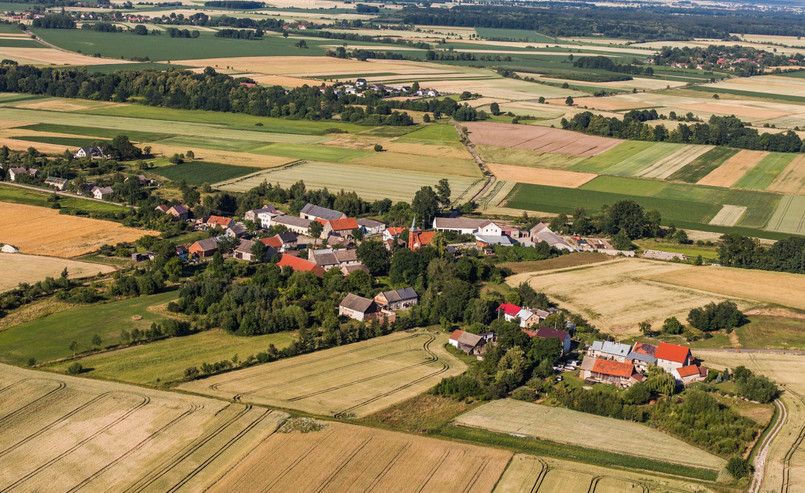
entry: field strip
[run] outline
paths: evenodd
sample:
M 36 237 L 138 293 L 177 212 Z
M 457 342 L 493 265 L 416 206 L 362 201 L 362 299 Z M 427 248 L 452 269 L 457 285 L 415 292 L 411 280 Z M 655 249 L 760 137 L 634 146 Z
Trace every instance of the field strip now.
M 765 228 L 768 230 L 794 234 L 805 235 L 805 196 L 799 196 L 790 195 L 782 197 Z
M 509 182 L 515 182 L 569 188 L 577 188 L 597 177 L 598 174 L 551 169 L 535 168 L 512 165 L 491 163 L 487 163 L 487 166 L 497 178 Z
M 710 225 L 727 226 L 735 226 L 746 211 L 748 207 L 744 206 L 728 205 L 723 205 L 721 209 L 709 222 Z
M 805 195 L 805 156 L 798 154 L 765 190 L 771 191 L 801 195 Z
M 735 155 L 731 157 L 720 166 L 698 181 L 697 184 L 724 187 L 730 187 L 742 177 L 747 172 L 763 160 L 769 153 L 765 151 L 742 150 Z
M 557 407 L 551 407 L 509 399 L 489 402 L 458 417 L 455 422 L 464 426 L 482 428 L 501 433 L 521 434 L 556 442 L 666 461 L 700 467 L 719 469 L 725 465 L 725 460 L 643 424 L 594 415 Z M 574 433 L 567 433 L 567 423 L 573 423 Z M 610 440 L 613 435 L 621 437 L 617 440 Z
M 660 160 L 653 165 L 636 174 L 637 177 L 652 178 L 665 180 L 671 175 L 691 162 L 695 159 L 709 151 L 714 146 L 685 146 L 669 156 Z

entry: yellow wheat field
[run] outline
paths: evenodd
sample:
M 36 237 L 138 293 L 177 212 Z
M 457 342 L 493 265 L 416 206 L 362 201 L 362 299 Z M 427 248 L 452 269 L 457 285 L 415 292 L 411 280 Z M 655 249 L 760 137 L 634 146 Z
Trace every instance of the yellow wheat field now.
M 66 267 L 70 278 L 79 278 L 91 276 L 100 273 L 106 273 L 116 270 L 109 265 L 32 255 L 0 253 L 0 270 L 3 274 L 0 278 L 0 292 L 15 288 L 20 282 L 33 283 L 43 280 L 47 277 L 58 277 Z

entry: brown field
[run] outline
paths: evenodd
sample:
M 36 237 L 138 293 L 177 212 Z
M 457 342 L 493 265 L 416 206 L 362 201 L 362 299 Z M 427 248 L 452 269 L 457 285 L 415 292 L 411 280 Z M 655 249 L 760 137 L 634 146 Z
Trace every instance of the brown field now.
M 748 171 L 758 164 L 758 163 L 770 153 L 763 151 L 741 150 L 718 167 L 706 176 L 697 182 L 697 184 L 724 187 L 729 187 L 742 177 Z
M 0 231 L 2 231 L 2 241 L 16 246 L 22 253 L 40 255 L 46 255 L 67 258 L 77 256 L 97 250 L 102 245 L 135 240 L 145 235 L 158 233 L 145 230 L 126 227 L 114 222 L 58 214 L 57 210 L 20 204 L 2 203 L 4 213 L 0 218 Z
M 315 432 L 289 434 L 275 433 L 261 444 L 245 459 L 212 486 L 211 492 L 256 491 L 262 486 L 263 490 L 308 492 L 321 491 L 344 492 L 348 491 L 441 492 L 451 491 L 486 492 L 491 490 L 503 472 L 511 456 L 511 452 L 420 437 L 338 423 L 326 423 L 325 429 Z
M 499 264 L 499 266 L 508 268 L 516 274 L 531 272 L 536 272 L 573 267 L 609 261 L 616 258 L 602 253 L 592 252 L 576 252 L 568 255 L 564 255 L 550 259 L 536 261 L 512 262 Z
M 499 179 L 522 183 L 560 187 L 569 188 L 576 188 L 584 184 L 597 177 L 598 175 L 591 173 L 586 173 L 552 169 L 545 169 L 503 164 L 487 163 L 487 166 L 494 175 Z
M 417 73 L 425 70 L 424 64 L 416 62 L 400 61 L 371 60 L 366 62 L 322 56 L 251 56 L 249 57 L 215 58 L 182 61 L 183 65 L 203 67 L 210 66 L 215 68 L 226 67 L 241 72 L 276 75 L 313 76 L 322 76 L 359 73 L 363 74 L 382 73 Z M 443 70 L 432 68 L 432 64 L 426 64 L 431 67 L 431 71 L 449 73 L 461 71 L 447 68 Z
M 680 106 L 680 108 L 690 111 L 697 112 L 705 112 L 718 114 L 733 115 L 740 117 L 748 117 L 754 120 L 763 119 L 772 119 L 790 115 L 792 113 L 768 108 L 762 103 L 751 101 L 744 101 L 732 100 L 730 101 L 720 102 L 698 103 Z
M 805 156 L 800 155 L 795 157 L 789 164 L 767 188 L 766 190 L 784 193 L 797 194 L 801 195 L 805 194 Z
M 636 101 L 631 101 L 615 97 L 610 97 L 604 98 L 600 97 L 588 96 L 589 97 L 574 98 L 574 104 L 581 108 L 588 108 L 606 111 L 619 111 L 646 107 L 646 102 Z
M 619 144 L 622 140 L 584 135 L 574 132 L 544 127 L 499 123 L 468 122 L 464 124 L 468 129 L 470 139 L 476 144 L 492 145 L 497 146 L 583 156 L 594 156 L 612 148 Z
M 31 284 L 43 280 L 47 277 L 58 277 L 66 267 L 71 279 L 93 276 L 99 273 L 106 273 L 114 271 L 114 267 L 109 265 L 69 260 L 58 258 L 30 255 L 0 253 L 0 272 L 4 272 L 0 280 L 0 292 L 11 289 L 23 282 Z
M 0 58 L 14 60 L 21 64 L 46 65 L 90 65 L 113 64 L 120 64 L 122 61 L 112 59 L 91 57 L 75 53 L 63 51 L 51 48 L 0 47 Z M 130 62 L 126 61 L 126 63 L 136 63 Z
M 263 75 L 249 74 L 247 76 L 253 79 L 256 83 L 266 85 L 277 85 L 285 87 L 300 87 L 304 85 L 313 86 L 319 86 L 325 81 L 309 78 L 304 78 L 275 75 Z
M 753 300 L 800 309 L 805 309 L 805 276 L 799 274 L 719 267 L 706 267 L 704 268 L 683 268 L 647 277 L 651 280 L 668 284 L 706 291 L 748 300 Z
M 179 389 L 220 397 L 325 415 L 361 417 L 410 398 L 429 389 L 443 378 L 463 373 L 467 366 L 443 349 L 448 339 L 444 333 L 416 330 L 394 333 L 386 336 L 249 368 L 183 384 Z

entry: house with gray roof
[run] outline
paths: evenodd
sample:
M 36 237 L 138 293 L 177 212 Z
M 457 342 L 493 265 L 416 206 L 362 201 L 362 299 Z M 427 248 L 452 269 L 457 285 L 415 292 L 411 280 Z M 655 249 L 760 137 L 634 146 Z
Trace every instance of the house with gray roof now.
M 610 341 L 594 341 L 591 347 L 588 351 L 588 355 L 594 358 L 608 360 L 612 360 L 620 362 L 625 362 L 632 349 L 630 345 L 618 343 Z
M 268 226 L 274 226 L 281 225 L 286 227 L 288 231 L 302 235 L 308 235 L 311 222 L 311 220 L 303 218 L 286 215 L 279 215 L 270 219 Z M 262 226 L 267 227 L 265 221 Z
M 362 265 L 362 263 L 358 260 L 355 249 L 317 249 L 319 250 L 310 249 L 308 252 L 308 259 L 325 270 L 350 266 Z
M 393 310 L 402 310 L 407 309 L 418 303 L 418 295 L 412 287 L 407 287 L 405 288 L 387 291 L 382 292 L 375 296 L 375 300 L 379 305 L 384 306 L 388 309 Z
M 565 240 L 555 233 L 544 223 L 540 222 L 529 231 L 529 235 L 533 244 L 544 242 L 550 246 L 562 250 L 574 251 L 576 248 L 567 243 Z
M 656 346 L 650 344 L 637 342 L 627 356 L 626 361 L 632 363 L 635 367 L 641 371 L 647 371 L 649 365 L 656 365 L 657 359 L 655 355 L 657 348 Z
M 309 203 L 304 206 L 300 212 L 300 218 L 311 220 L 322 219 L 326 221 L 342 219 L 348 218 L 346 214 L 342 212 L 315 205 Z

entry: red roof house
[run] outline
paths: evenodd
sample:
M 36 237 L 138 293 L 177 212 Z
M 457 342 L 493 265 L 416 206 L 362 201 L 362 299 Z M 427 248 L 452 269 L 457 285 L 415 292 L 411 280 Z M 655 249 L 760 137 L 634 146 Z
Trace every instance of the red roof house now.
M 226 217 L 211 215 L 207 220 L 205 224 L 210 227 L 220 226 L 223 230 L 227 228 L 234 224 L 234 220 L 230 218 Z
M 693 364 L 693 358 L 689 348 L 684 346 L 662 342 L 658 346 L 654 355 L 657 359 L 657 365 L 661 367 L 666 371 L 670 373 L 675 369 Z
M 588 358 L 582 363 L 582 367 L 585 379 L 603 383 L 613 384 L 626 387 L 643 380 L 643 376 L 634 370 L 634 365 L 613 360 L 599 359 L 595 358 L 591 367 L 589 367 Z
M 283 254 L 277 264 L 280 268 L 289 267 L 296 272 L 311 272 L 320 277 L 324 274 L 324 269 L 318 266 L 313 262 L 291 255 Z
M 331 234 L 335 234 L 343 236 L 349 235 L 355 229 L 359 229 L 359 226 L 355 218 L 347 218 L 343 219 L 337 219 L 326 221 L 323 229 L 322 234 L 325 238 Z

